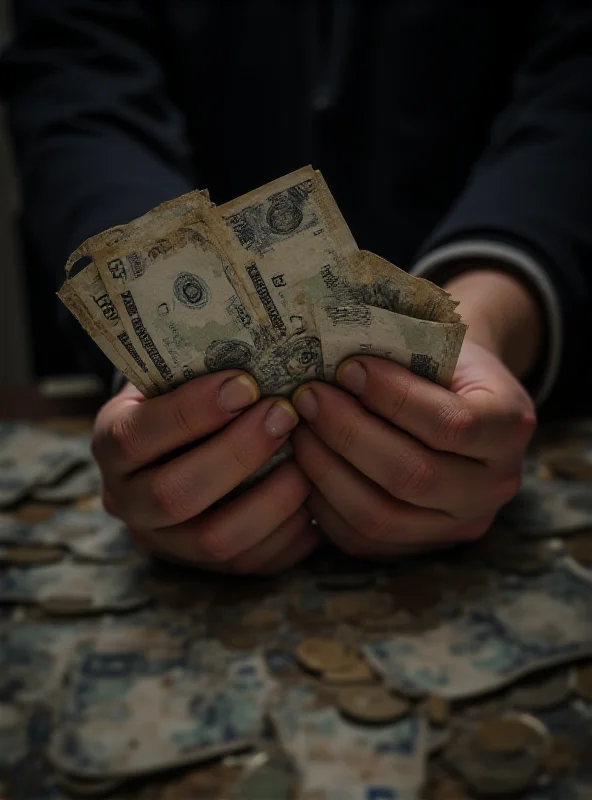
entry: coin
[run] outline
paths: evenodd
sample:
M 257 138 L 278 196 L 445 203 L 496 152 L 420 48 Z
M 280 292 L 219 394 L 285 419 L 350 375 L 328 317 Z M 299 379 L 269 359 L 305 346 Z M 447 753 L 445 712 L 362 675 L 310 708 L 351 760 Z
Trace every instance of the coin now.
M 544 725 L 535 718 L 525 714 L 509 714 L 504 717 L 484 719 L 475 728 L 471 726 L 454 734 L 444 752 L 444 758 L 464 779 L 471 788 L 481 795 L 498 797 L 523 791 L 534 784 L 541 768 L 549 746 L 549 735 Z
M 568 555 L 580 564 L 586 567 L 592 567 L 592 532 L 580 532 L 580 533 L 570 536 L 564 540 L 564 548 Z
M 406 715 L 410 709 L 410 703 L 405 699 L 391 694 L 383 686 L 367 686 L 354 687 L 340 690 L 337 696 L 337 704 L 340 711 L 349 717 L 359 722 L 374 723 L 385 723 L 392 722 Z
M 578 695 L 588 701 L 592 701 L 592 665 L 589 666 L 581 667 L 576 670 L 575 689 Z
M 392 599 L 390 594 L 376 592 L 354 593 L 334 595 L 325 600 L 325 612 L 327 619 L 333 622 L 358 622 L 367 618 L 375 619 L 389 615 L 392 611 Z
M 298 661 L 302 666 L 311 671 L 316 672 L 323 672 L 338 669 L 349 660 L 350 653 L 341 642 L 335 639 L 327 637 L 309 637 L 301 641 L 296 648 L 295 654 Z
M 55 777 L 57 785 L 75 796 L 94 797 L 102 797 L 107 794 L 111 793 L 123 783 L 123 779 L 92 780 L 56 773 Z
M 323 675 L 323 679 L 326 683 L 336 685 L 349 684 L 368 683 L 373 681 L 375 676 L 369 665 L 362 658 L 352 655 L 351 660 L 345 662 L 337 668 L 331 670 L 327 670 Z
M 479 748 L 488 753 L 510 755 L 522 752 L 540 740 L 540 735 L 530 724 L 525 722 L 522 715 L 516 715 L 489 719 L 479 723 L 475 730 L 474 737 Z
M 435 695 L 430 695 L 426 701 L 425 707 L 427 716 L 430 723 L 435 726 L 443 726 L 447 724 L 450 718 L 451 709 L 449 701 L 445 698 Z
M 426 788 L 426 800 L 468 800 L 469 796 L 465 790 L 463 785 L 459 780 L 441 770 L 436 774 L 430 778 Z
M 13 516 L 21 522 L 30 524 L 34 524 L 46 521 L 52 517 L 56 511 L 55 507 L 47 504 L 40 504 L 30 503 L 22 506 L 15 511 L 14 510 Z
M 256 648 L 260 643 L 260 639 L 256 630 L 240 627 L 223 627 L 215 630 L 215 635 L 224 646 L 231 649 L 240 650 L 251 650 Z
M 8 548 L 0 553 L 0 562 L 10 564 L 22 566 L 27 565 L 48 565 L 62 560 L 65 551 L 59 547 L 29 546 L 25 545 Z
M 550 747 L 544 761 L 544 767 L 545 771 L 553 775 L 560 774 L 568 771 L 574 764 L 576 760 L 576 754 L 571 740 L 566 737 L 556 736 L 551 741 Z
M 559 671 L 547 672 L 529 677 L 514 685 L 509 693 L 508 698 L 511 705 L 518 709 L 528 711 L 537 711 L 555 707 L 566 701 L 572 690 L 572 679 L 570 670 L 561 670 Z
M 242 624 L 248 628 L 257 628 L 261 629 L 272 628 L 276 626 L 282 621 L 283 617 L 282 613 L 278 609 L 260 608 L 249 611 L 242 617 Z

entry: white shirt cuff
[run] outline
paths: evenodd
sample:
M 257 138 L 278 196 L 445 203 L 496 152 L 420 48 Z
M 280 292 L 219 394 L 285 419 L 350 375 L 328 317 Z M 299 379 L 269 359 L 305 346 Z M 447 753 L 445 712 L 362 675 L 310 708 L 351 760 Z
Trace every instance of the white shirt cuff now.
M 410 271 L 410 274 L 439 282 L 436 277 L 447 279 L 452 276 L 446 275 L 446 267 L 459 260 L 476 259 L 494 260 L 508 265 L 520 273 L 531 282 L 537 290 L 543 307 L 548 335 L 548 344 L 546 359 L 538 385 L 532 393 L 538 407 L 547 399 L 554 385 L 560 368 L 563 343 L 563 325 L 561 308 L 556 292 L 543 267 L 531 255 L 515 246 L 490 240 L 466 240 L 451 243 L 437 248 L 421 258 Z M 458 274 L 456 269 L 453 274 Z

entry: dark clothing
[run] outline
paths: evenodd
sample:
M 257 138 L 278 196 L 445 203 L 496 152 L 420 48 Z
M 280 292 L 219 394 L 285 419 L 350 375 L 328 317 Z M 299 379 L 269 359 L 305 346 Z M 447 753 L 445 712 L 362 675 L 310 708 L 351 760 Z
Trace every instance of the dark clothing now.
M 512 243 L 533 256 L 550 275 L 563 309 L 565 344 L 560 385 L 568 386 L 592 371 L 589 348 L 575 355 L 583 331 L 590 331 L 592 243 L 592 6 L 588 0 L 526 0 L 510 3 L 500 0 L 243 0 L 15 0 L 16 37 L 4 55 L 0 73 L 0 90 L 7 102 L 23 182 L 26 236 L 39 269 L 50 270 L 55 288 L 62 282 L 65 258 L 89 235 L 140 215 L 158 203 L 196 187 L 207 187 L 218 204 L 309 162 L 321 169 L 359 244 L 408 269 L 421 253 L 455 240 L 486 239 Z

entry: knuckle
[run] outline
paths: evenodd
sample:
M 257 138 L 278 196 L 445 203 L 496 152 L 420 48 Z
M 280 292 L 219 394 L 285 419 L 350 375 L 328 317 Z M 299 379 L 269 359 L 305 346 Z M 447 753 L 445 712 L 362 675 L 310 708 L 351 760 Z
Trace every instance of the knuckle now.
M 361 436 L 363 424 L 359 416 L 354 415 L 350 420 L 339 425 L 337 430 L 336 439 L 337 449 L 344 457 L 350 452 L 355 442 L 359 440 Z
M 168 524 L 172 524 L 183 521 L 190 516 L 187 506 L 187 502 L 185 490 L 178 478 L 169 475 L 165 473 L 158 472 L 149 480 L 148 495 L 151 499 L 151 504 L 158 517 Z
M 191 422 L 191 409 L 188 402 L 183 400 L 184 395 L 182 396 L 175 396 L 172 406 L 172 417 L 175 425 L 183 438 L 191 438 L 194 434 L 194 428 Z
M 249 474 L 255 471 L 261 464 L 262 460 L 257 451 L 253 446 L 248 438 L 244 437 L 231 442 L 230 447 L 232 457 L 241 470 Z
M 450 401 L 442 405 L 437 413 L 434 435 L 437 442 L 444 446 L 455 446 L 471 444 L 476 437 L 478 428 L 478 418 L 475 412 L 471 409 L 454 401 Z
M 389 422 L 395 424 L 398 418 L 406 405 L 410 394 L 411 382 L 410 377 L 405 374 L 401 374 L 393 384 L 387 402 L 387 409 L 385 415 Z
M 435 466 L 429 459 L 409 452 L 402 457 L 395 475 L 390 482 L 391 494 L 409 499 L 413 499 L 426 495 L 433 486 L 436 474 Z
M 397 527 L 394 515 L 391 510 L 370 516 L 367 522 L 360 533 L 371 541 L 378 542 L 389 542 L 395 540 Z
M 210 562 L 218 564 L 229 562 L 234 571 L 239 571 L 237 565 L 245 562 L 238 557 L 233 558 L 234 554 L 229 547 L 227 538 L 223 536 L 217 526 L 209 525 L 202 533 L 199 538 L 199 546 L 200 556 Z
M 126 460 L 133 461 L 141 461 L 142 440 L 132 415 L 123 413 L 114 420 L 107 435 L 118 456 Z

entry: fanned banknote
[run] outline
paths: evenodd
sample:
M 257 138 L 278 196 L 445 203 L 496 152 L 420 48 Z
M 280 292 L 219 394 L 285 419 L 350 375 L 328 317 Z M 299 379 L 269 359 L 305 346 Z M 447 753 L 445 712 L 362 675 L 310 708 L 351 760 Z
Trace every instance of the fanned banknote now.
M 359 250 L 321 174 L 307 166 L 216 208 L 205 192 L 195 191 L 159 206 L 138 219 L 91 237 L 72 255 L 66 267 L 68 277 L 58 295 L 115 366 L 148 397 L 169 390 L 198 375 L 231 367 L 245 369 L 255 377 L 264 395 L 290 392 L 301 383 L 314 378 L 332 380 L 339 360 L 356 353 L 372 352 L 393 360 L 429 379 L 449 386 L 466 330 L 447 293 L 425 280 L 413 278 L 374 254 Z M 347 331 L 345 346 L 339 348 L 337 340 Z

